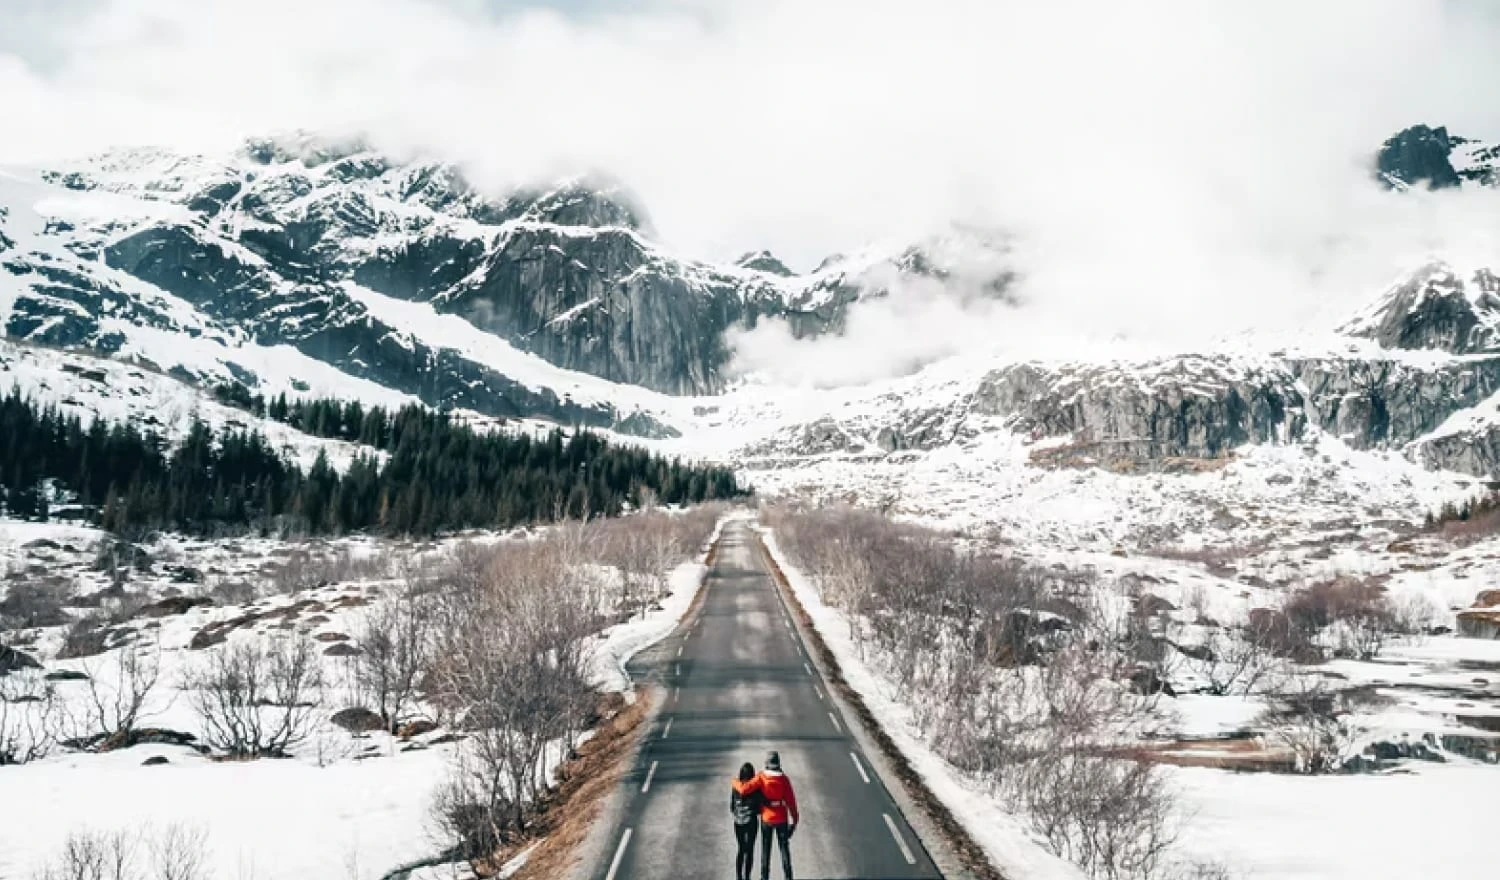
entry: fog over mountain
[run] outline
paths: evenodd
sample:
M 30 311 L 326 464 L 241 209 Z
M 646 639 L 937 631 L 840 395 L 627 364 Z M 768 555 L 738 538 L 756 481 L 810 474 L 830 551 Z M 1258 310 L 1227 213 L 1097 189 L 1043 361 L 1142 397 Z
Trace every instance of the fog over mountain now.
M 1286 329 L 1352 308 L 1431 251 L 1461 261 L 1494 247 L 1499 214 L 1492 191 L 1393 194 L 1369 186 L 1372 144 L 1417 121 L 1481 137 L 1500 128 L 1500 113 L 1467 98 L 1474 83 L 1493 81 L 1500 65 L 1490 48 L 1500 28 L 1482 5 L 1441 0 L 1258 4 L 937 2 L 915 9 L 889 0 L 669 0 L 603 7 L 389 0 L 246 4 L 214 0 L 82 0 L 62 4 L 21 2 L 0 55 L 0 87 L 10 98 L 0 162 L 47 159 L 126 144 L 157 143 L 181 150 L 228 149 L 244 137 L 282 130 L 361 131 L 392 154 L 434 153 L 463 164 L 478 184 L 499 193 L 518 183 L 603 170 L 636 192 L 666 243 L 691 257 L 722 260 L 765 247 L 799 271 L 876 242 L 894 248 L 961 224 L 1009 233 L 1027 320 L 984 306 L 965 315 L 987 329 L 974 338 L 1021 347 L 1083 335 L 1169 345 L 1249 328 Z M 885 315 L 856 322 L 860 352 L 890 348 L 894 364 L 872 363 L 856 375 L 939 354 L 893 343 Z M 745 346 L 757 363 L 778 343 L 771 336 Z

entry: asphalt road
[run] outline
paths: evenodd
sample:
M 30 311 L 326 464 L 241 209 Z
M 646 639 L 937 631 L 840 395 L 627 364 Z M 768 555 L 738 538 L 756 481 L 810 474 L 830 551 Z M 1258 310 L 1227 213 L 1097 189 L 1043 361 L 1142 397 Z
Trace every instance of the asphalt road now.
M 700 610 L 631 670 L 639 676 L 657 676 L 666 690 L 665 702 L 626 784 L 625 808 L 594 876 L 606 880 L 691 880 L 733 877 L 735 846 L 728 807 L 730 778 L 745 760 L 760 768 L 767 749 L 777 749 L 797 794 L 802 819 L 791 845 L 798 880 L 897 880 L 942 877 L 852 737 L 813 665 L 769 574 L 747 523 L 727 525 Z M 781 877 L 779 858 L 773 846 L 771 878 Z M 761 869 L 758 844 L 754 877 Z

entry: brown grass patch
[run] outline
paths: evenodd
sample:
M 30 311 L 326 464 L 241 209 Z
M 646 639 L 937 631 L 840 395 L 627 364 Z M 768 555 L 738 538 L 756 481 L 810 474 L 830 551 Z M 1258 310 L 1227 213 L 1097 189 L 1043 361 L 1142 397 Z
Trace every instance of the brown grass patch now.
M 837 690 L 890 762 L 902 787 L 939 830 L 964 867 L 980 880 L 1007 880 L 990 862 L 983 850 L 951 812 L 927 787 L 925 782 L 880 724 L 858 693 L 845 679 L 837 660 L 820 635 L 806 611 L 792 591 L 784 573 L 761 539 L 757 536 L 757 543 L 775 582 L 793 611 L 802 623 L 812 649 L 817 654 L 829 685 Z
M 596 735 L 580 746 L 575 757 L 564 763 L 557 771 L 557 786 L 542 806 L 541 813 L 531 824 L 530 837 L 501 854 L 495 867 L 541 840 L 524 865 L 514 876 L 515 880 L 553 880 L 566 876 L 604 803 L 616 789 L 629 768 L 646 717 L 656 698 L 654 691 L 642 690 L 634 703 L 626 704 L 620 694 L 604 695 L 602 709 L 610 713 L 598 727 Z
M 1287 750 L 1268 748 L 1263 742 L 1248 739 L 1181 740 L 1133 747 L 1120 752 L 1120 756 L 1148 762 L 1187 767 L 1200 767 L 1247 772 L 1291 772 L 1294 767 L 1293 755 Z

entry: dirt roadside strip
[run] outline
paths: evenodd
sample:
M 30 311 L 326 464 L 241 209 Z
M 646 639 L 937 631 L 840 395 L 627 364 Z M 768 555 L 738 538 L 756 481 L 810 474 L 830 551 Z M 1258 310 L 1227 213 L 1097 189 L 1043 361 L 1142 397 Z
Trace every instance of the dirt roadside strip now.
M 916 831 L 939 869 L 950 880 L 1008 880 L 990 862 L 983 850 L 942 801 L 937 798 L 881 726 L 861 697 L 845 679 L 837 659 L 823 640 L 757 528 L 755 532 L 758 549 L 787 605 L 793 612 L 801 636 L 812 649 L 811 656 L 820 674 L 830 686 L 828 694 L 839 703 L 845 718 L 858 720 L 851 731 L 882 778 L 893 784 L 887 787 L 909 825 Z

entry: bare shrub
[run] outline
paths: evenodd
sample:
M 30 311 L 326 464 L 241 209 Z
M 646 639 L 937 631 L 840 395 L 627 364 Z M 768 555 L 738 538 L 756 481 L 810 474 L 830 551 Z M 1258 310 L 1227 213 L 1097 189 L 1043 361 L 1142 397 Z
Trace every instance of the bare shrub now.
M 431 645 L 432 599 L 421 594 L 415 578 L 409 577 L 398 595 L 377 602 L 365 617 L 356 633 L 356 642 L 362 652 L 354 658 L 355 681 L 362 700 L 382 718 L 388 731 L 394 732 L 417 695 L 419 677 L 427 666 Z
M 263 640 L 236 640 L 210 651 L 197 669 L 189 673 L 184 686 L 191 691 L 193 704 L 203 720 L 206 742 L 232 756 L 249 758 L 285 756 L 311 733 L 321 702 L 321 665 L 313 643 L 299 636 L 287 636 L 268 643 Z
M 1354 754 L 1356 732 L 1351 723 L 1356 712 L 1379 701 L 1372 693 L 1353 689 L 1338 690 L 1330 687 L 1326 679 L 1310 672 L 1289 676 L 1257 721 L 1292 752 L 1296 771 L 1306 774 L 1322 774 L 1338 771 Z
M 66 624 L 70 617 L 62 610 L 71 591 L 66 583 L 35 580 L 24 580 L 11 584 L 0 602 L 0 630 L 56 626 Z
M 70 659 L 93 656 L 102 653 L 107 649 L 108 637 L 107 633 L 108 623 L 100 614 L 91 613 L 74 621 L 65 632 L 63 642 L 58 653 L 58 659 Z
M 52 862 L 36 875 L 36 880 L 135 880 L 137 876 L 137 839 L 134 835 L 121 831 L 110 833 L 82 831 L 70 833 L 61 851 Z
M 1202 681 L 1206 692 L 1216 696 L 1251 693 L 1264 678 L 1278 667 L 1272 647 L 1276 642 L 1275 634 L 1267 623 L 1253 623 L 1236 629 L 1212 627 L 1200 644 L 1182 654 L 1182 665 Z
M 529 810 L 549 787 L 548 766 L 570 748 L 592 709 L 594 696 L 586 670 L 585 640 L 602 624 L 597 586 L 568 567 L 557 543 L 542 539 L 496 545 L 488 555 L 468 554 L 465 562 L 480 569 L 462 573 L 460 580 L 481 585 L 476 593 L 447 589 L 442 592 L 444 626 L 439 629 L 430 672 L 432 698 L 450 712 L 455 723 L 470 733 L 434 808 L 434 819 L 472 859 L 492 853 L 496 843 L 526 827 Z
M 383 551 L 359 556 L 348 546 L 330 548 L 322 543 L 296 547 L 280 562 L 269 566 L 262 571 L 272 591 L 288 594 L 356 580 L 382 580 L 392 576 L 393 558 Z
M 1391 637 L 1403 626 L 1383 587 L 1370 581 L 1341 576 L 1297 591 L 1287 600 L 1284 610 L 1289 619 L 1299 630 L 1310 638 L 1324 632 L 1329 634 L 1334 652 L 1337 656 L 1368 660 L 1376 656 Z
M 103 662 L 84 662 L 86 699 L 78 707 L 67 703 L 62 707 L 61 718 L 69 746 L 106 751 L 131 745 L 138 727 L 162 708 L 158 691 L 160 680 L 160 653 L 158 647 L 140 648 L 130 646 L 121 649 Z
M 207 868 L 207 833 L 202 829 L 173 823 L 159 831 L 75 831 L 68 836 L 60 852 L 35 876 L 35 880 L 209 880 L 211 875 Z
M 248 581 L 241 579 L 220 578 L 214 581 L 207 591 L 207 595 L 218 605 L 234 605 L 247 604 L 255 600 L 258 592 L 255 586 Z
M 24 764 L 45 757 L 55 745 L 55 738 L 58 703 L 52 685 L 36 670 L 23 670 L 0 676 L 0 766 Z
M 1127 683 L 1145 665 L 1159 671 L 1170 658 L 1159 623 L 1132 613 L 1128 602 L 1110 600 L 1090 573 L 1062 574 L 976 551 L 957 549 L 948 536 L 891 521 L 876 513 L 845 508 L 798 511 L 778 507 L 765 514 L 782 548 L 820 590 L 822 600 L 844 612 L 856 644 L 907 699 L 923 735 L 946 759 L 990 786 L 1019 809 L 1052 850 L 1100 877 L 1144 877 L 1162 869 L 1171 841 L 1176 806 L 1171 791 L 1157 766 L 1117 758 L 1115 746 L 1144 721 L 1155 697 L 1133 693 Z
M 1021 798 L 1032 823 L 1055 853 L 1082 867 L 1091 877 L 1116 878 L 1150 877 L 1157 873 L 1174 839 L 1172 830 L 1176 807 L 1159 765 L 1099 757 L 1060 745 L 1018 767 L 1017 779 L 1007 788 Z
M 148 840 L 147 844 L 150 854 L 150 866 L 148 877 L 152 880 L 205 880 L 209 875 L 206 865 L 207 857 L 207 831 L 201 828 L 192 828 L 179 824 L 172 824 Z

